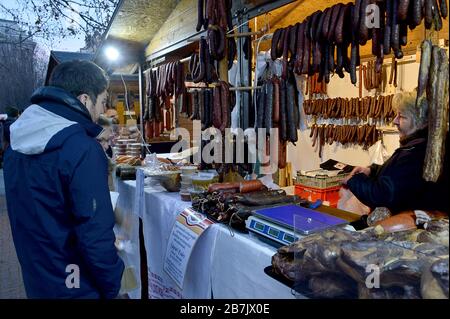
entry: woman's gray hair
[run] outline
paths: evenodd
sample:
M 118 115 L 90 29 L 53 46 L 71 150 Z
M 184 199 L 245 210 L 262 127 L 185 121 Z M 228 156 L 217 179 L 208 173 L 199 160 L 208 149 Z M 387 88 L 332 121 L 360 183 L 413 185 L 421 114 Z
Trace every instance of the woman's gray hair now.
M 421 129 L 428 125 L 428 104 L 426 99 L 423 99 L 420 105 L 416 106 L 417 91 L 415 90 L 411 92 L 402 92 L 395 95 L 392 102 L 392 106 L 397 113 L 399 112 L 406 113 L 412 116 L 413 124 L 416 129 Z M 421 111 L 422 108 L 425 111 Z

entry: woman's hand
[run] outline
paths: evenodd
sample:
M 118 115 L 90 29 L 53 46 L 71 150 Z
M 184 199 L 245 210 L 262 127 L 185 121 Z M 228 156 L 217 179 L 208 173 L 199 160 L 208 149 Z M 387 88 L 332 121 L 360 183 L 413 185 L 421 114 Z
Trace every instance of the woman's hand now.
M 347 184 L 348 180 L 354 176 L 355 175 L 361 173 L 366 174 L 364 175 L 369 176 L 370 174 L 370 168 L 368 167 L 362 167 L 358 166 L 353 169 L 347 177 L 342 180 L 342 184 L 345 185 Z

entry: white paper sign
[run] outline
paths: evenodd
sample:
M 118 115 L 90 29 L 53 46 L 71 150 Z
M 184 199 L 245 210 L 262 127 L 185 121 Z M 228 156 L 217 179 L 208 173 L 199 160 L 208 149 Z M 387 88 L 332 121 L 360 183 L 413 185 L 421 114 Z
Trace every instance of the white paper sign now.
M 164 264 L 164 270 L 175 282 L 182 289 L 188 263 L 195 244 L 200 236 L 213 222 L 205 217 L 204 215 L 195 211 L 191 208 L 186 208 L 183 212 L 178 215 L 171 233 L 168 244 Z
M 341 170 L 347 165 L 339 162 L 335 164 L 334 167 Z
M 137 169 L 136 170 L 136 183 L 135 200 L 134 213 L 140 217 L 141 218 L 142 218 L 144 209 L 144 186 L 145 174 L 143 170 L 139 168 Z

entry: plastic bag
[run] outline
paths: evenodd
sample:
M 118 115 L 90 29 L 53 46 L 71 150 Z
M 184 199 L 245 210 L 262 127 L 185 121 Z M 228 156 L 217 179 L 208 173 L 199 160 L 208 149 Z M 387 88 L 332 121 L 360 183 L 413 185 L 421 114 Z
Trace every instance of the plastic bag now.
M 360 215 L 365 215 L 369 213 L 370 212 L 370 208 L 360 202 L 349 189 L 342 187 L 341 188 L 339 192 L 339 200 L 337 204 L 337 208 L 346 211 L 354 213 Z
M 381 140 L 379 140 L 367 150 L 369 151 L 370 163 L 373 164 L 381 165 L 389 158 L 389 154 L 388 154 L 386 149 Z

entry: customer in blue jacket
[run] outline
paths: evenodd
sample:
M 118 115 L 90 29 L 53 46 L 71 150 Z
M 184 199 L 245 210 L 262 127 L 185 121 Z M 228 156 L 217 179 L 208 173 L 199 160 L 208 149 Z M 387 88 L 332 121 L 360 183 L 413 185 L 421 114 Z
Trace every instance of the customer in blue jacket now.
M 26 291 L 29 298 L 113 298 L 118 295 L 124 266 L 114 246 L 115 236 L 113 232 L 114 218 L 108 187 L 108 170 L 106 156 L 101 146 L 95 139 L 103 130 L 95 122 L 103 111 L 106 99 L 108 82 L 104 71 L 91 61 L 71 61 L 59 64 L 52 73 L 48 86 L 37 89 L 31 97 L 31 104 L 10 128 L 11 142 L 4 159 L 4 175 L 8 210 L 14 242 L 21 267 Z
M 386 207 L 394 214 L 404 211 L 411 210 L 442 211 L 448 213 L 449 209 L 448 195 L 449 191 L 448 160 L 448 147 L 445 161 L 444 170 L 437 183 L 425 181 L 422 176 L 428 136 L 428 121 L 426 114 L 422 114 L 416 106 L 416 91 L 396 94 L 392 104 L 398 113 L 393 122 L 399 132 L 400 146 L 383 165 L 373 165 L 369 167 L 356 167 L 343 182 L 361 202 L 373 209 L 377 207 Z

